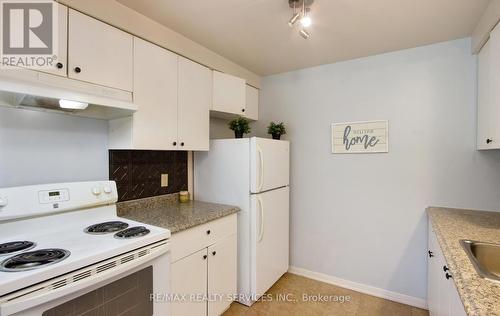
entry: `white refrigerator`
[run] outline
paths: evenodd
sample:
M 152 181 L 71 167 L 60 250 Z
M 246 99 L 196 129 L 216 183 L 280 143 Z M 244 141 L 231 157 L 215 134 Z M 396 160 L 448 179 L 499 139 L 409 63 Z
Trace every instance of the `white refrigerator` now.
M 238 215 L 238 301 L 246 305 L 251 305 L 273 285 L 289 269 L 289 141 L 255 138 L 211 140 L 209 152 L 196 152 L 194 156 L 194 195 L 197 200 L 234 205 L 242 208 Z

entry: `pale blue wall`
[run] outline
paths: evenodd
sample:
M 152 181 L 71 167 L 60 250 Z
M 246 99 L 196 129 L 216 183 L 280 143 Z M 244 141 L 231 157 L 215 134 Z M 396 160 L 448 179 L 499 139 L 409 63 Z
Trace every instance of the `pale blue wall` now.
M 0 187 L 72 181 L 103 180 L 108 179 L 107 125 L 107 121 L 73 117 L 66 115 L 0 107 Z
M 289 132 L 287 137 L 291 142 L 291 265 L 419 298 L 426 298 L 426 259 L 427 227 L 425 209 L 429 205 L 500 210 L 500 152 L 475 152 L 475 120 L 476 60 L 470 53 L 470 41 L 466 39 L 296 71 L 264 78 L 260 107 L 261 120 L 253 127 L 257 134 L 265 136 L 265 127 L 270 120 L 286 121 Z M 367 120 L 390 120 L 390 152 L 386 154 L 365 154 L 331 155 L 330 124 L 334 122 L 362 121 Z

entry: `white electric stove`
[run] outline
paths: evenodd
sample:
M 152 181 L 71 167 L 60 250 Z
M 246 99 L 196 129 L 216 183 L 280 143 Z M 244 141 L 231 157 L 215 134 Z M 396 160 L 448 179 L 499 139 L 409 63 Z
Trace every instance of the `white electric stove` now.
M 168 293 L 169 277 L 169 230 L 136 222 L 118 217 L 116 211 L 117 191 L 115 182 L 110 181 L 40 185 L 0 189 L 0 316 L 13 315 L 39 315 L 92 291 L 146 268 L 152 267 L 153 290 L 150 297 Z M 169 307 L 167 302 L 151 302 L 153 315 L 169 315 Z

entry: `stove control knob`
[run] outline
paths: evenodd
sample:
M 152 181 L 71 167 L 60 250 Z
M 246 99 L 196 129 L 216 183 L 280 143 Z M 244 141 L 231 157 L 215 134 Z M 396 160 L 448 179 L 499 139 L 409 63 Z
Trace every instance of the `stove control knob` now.
M 7 206 L 8 202 L 7 198 L 5 197 L 0 197 L 0 208 Z
M 99 187 L 93 187 L 92 189 L 92 193 L 97 196 L 99 196 L 101 193 L 101 188 Z
M 113 193 L 112 192 L 112 188 L 108 186 L 105 186 L 103 189 L 104 193 L 109 194 Z

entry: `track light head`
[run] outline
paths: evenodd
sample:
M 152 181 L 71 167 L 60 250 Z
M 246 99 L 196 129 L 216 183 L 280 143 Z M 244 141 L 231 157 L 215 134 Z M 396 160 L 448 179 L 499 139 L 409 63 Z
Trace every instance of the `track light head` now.
M 300 13 L 298 12 L 296 12 L 291 18 L 288 23 L 289 26 L 292 27 L 293 27 L 299 18 L 300 17 Z
M 309 32 L 304 29 L 301 29 L 299 32 L 300 35 L 305 39 L 309 39 L 311 35 L 310 34 Z
M 310 17 L 306 15 L 306 16 L 303 17 L 300 21 L 302 26 L 306 28 L 310 26 L 312 23 L 312 21 Z

